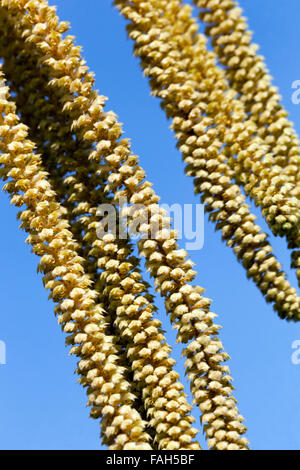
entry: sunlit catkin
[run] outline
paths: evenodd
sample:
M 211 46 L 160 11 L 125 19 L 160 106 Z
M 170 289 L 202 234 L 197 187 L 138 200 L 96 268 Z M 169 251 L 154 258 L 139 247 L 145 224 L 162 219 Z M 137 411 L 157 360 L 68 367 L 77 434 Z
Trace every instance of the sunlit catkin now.
M 85 257 L 85 270 L 87 270 L 102 303 L 107 311 L 115 333 L 124 347 L 133 373 L 133 384 L 141 397 L 144 411 L 149 417 L 155 443 L 160 449 L 171 450 L 181 449 L 199 450 L 200 446 L 193 439 L 197 431 L 191 425 L 193 421 L 178 375 L 173 369 L 175 362 L 170 356 L 170 347 L 165 343 L 160 321 L 153 318 L 154 309 L 147 285 L 143 280 L 138 268 L 138 260 L 133 255 L 130 245 L 127 240 L 120 240 L 111 233 L 106 235 L 102 240 L 98 238 L 96 229 L 99 222 L 97 215 L 97 204 L 94 208 L 92 203 L 110 203 L 109 199 L 97 188 L 100 179 L 93 178 L 96 174 L 95 164 L 86 162 L 84 156 L 85 149 L 80 153 L 67 122 L 59 108 L 59 102 L 47 87 L 47 83 L 41 69 L 34 61 L 27 46 L 20 49 L 19 41 L 13 37 L 6 18 L 2 33 L 6 30 L 1 52 L 5 56 L 4 67 L 12 83 L 16 101 L 22 116 L 30 126 L 31 133 L 41 150 L 46 154 L 44 165 L 50 172 L 50 181 L 63 199 L 63 205 L 67 208 L 66 216 L 71 224 L 71 231 L 79 242 L 80 251 Z M 71 207 L 70 202 L 77 204 Z M 71 169 L 74 175 L 69 175 Z
M 4 187 L 10 195 L 12 204 L 18 207 L 26 206 L 18 215 L 22 222 L 21 227 L 29 233 L 27 242 L 32 245 L 32 251 L 41 257 L 39 269 L 44 275 L 43 280 L 46 288 L 50 290 L 50 296 L 56 304 L 55 311 L 64 332 L 68 334 L 67 344 L 72 346 L 71 352 L 80 358 L 77 371 L 80 376 L 80 382 L 87 387 L 88 396 L 94 417 L 99 417 L 102 421 L 102 435 L 103 443 L 116 450 L 137 449 L 150 449 L 147 435 L 144 430 L 144 423 L 137 411 L 132 406 L 135 397 L 130 391 L 130 384 L 124 379 L 123 368 L 118 365 L 118 352 L 111 337 L 108 333 L 103 317 L 103 310 L 95 304 L 97 293 L 89 287 L 91 282 L 84 273 L 82 262 L 75 249 L 76 245 L 72 237 L 60 206 L 56 201 L 55 194 L 47 180 L 47 174 L 42 170 L 40 157 L 35 153 L 34 143 L 27 139 L 27 127 L 20 123 L 13 103 L 8 100 L 8 89 L 1 75 L 0 84 L 0 175 L 3 180 L 8 180 Z
M 256 124 L 258 134 L 264 143 L 268 145 L 272 152 L 272 158 L 262 159 L 260 163 L 264 181 L 263 189 L 269 186 L 274 195 L 274 213 L 276 209 L 276 205 L 280 204 L 280 198 L 276 189 L 277 182 L 281 183 L 283 190 L 289 199 L 295 198 L 300 202 L 300 164 L 299 139 L 291 123 L 287 118 L 288 114 L 281 104 L 277 88 L 272 85 L 272 79 L 266 66 L 263 56 L 257 54 L 258 46 L 252 42 L 252 34 L 248 29 L 247 21 L 242 15 L 242 10 L 234 0 L 193 0 L 200 10 L 200 18 L 207 25 L 206 30 L 207 35 L 211 37 L 214 49 L 222 65 L 230 85 L 238 94 L 250 119 Z M 291 248 L 300 247 L 299 223 L 297 223 L 292 230 L 287 230 L 286 235 Z M 298 268 L 297 275 L 300 287 L 300 260 L 299 251 L 292 252 L 292 267 Z M 274 169 L 270 175 L 270 165 Z M 278 173 L 273 175 L 275 168 Z M 285 222 L 282 218 L 281 223 Z
M 80 132 L 82 139 L 96 144 L 90 158 L 99 163 L 99 173 L 107 178 L 107 190 L 111 192 L 116 203 L 123 194 L 133 204 L 128 216 L 129 226 L 137 215 L 138 203 L 144 204 L 143 215 L 148 216 L 149 224 L 140 224 L 139 230 L 142 235 L 156 229 L 154 240 L 142 239 L 139 245 L 140 252 L 145 256 L 151 274 L 155 279 L 157 288 L 166 299 L 166 306 L 171 315 L 171 319 L 178 331 L 178 340 L 187 344 L 184 353 L 187 358 L 186 367 L 195 401 L 200 406 L 209 446 L 216 449 L 238 449 L 247 447 L 247 441 L 243 436 L 245 429 L 233 398 L 231 380 L 228 374 L 228 367 L 222 364 L 228 358 L 217 335 L 219 327 L 213 323 L 214 314 L 209 311 L 210 301 L 202 296 L 203 288 L 189 285 L 195 274 L 184 250 L 178 250 L 175 234 L 169 228 L 169 221 L 157 203 L 159 199 L 152 189 L 151 184 L 144 179 L 144 172 L 138 164 L 138 158 L 131 154 L 128 141 L 122 138 L 122 130 L 114 113 L 104 111 L 104 98 L 99 96 L 93 89 L 93 76 L 89 73 L 80 56 L 80 49 L 74 46 L 71 37 L 62 38 L 62 33 L 66 32 L 67 26 L 58 22 L 54 9 L 49 7 L 45 1 L 19 2 L 2 2 L 9 6 L 15 6 L 28 14 L 23 16 L 28 28 L 25 34 L 26 40 L 41 52 L 41 61 L 49 66 L 50 84 L 60 90 L 64 111 L 73 119 L 73 127 Z M 158 221 L 163 230 L 157 229 Z M 176 415 L 176 411 L 171 411 L 171 415 Z

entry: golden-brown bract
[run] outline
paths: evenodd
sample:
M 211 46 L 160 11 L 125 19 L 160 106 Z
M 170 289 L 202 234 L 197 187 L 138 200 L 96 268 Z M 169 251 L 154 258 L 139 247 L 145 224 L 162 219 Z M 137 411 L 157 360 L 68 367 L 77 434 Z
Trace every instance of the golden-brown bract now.
M 47 180 L 47 174 L 42 170 L 40 157 L 36 154 L 34 145 L 27 137 L 28 133 L 26 126 L 20 123 L 13 103 L 8 100 L 9 91 L 1 74 L 0 91 L 0 153 L 0 172 L 1 178 L 8 181 L 5 185 L 5 189 L 10 195 L 12 203 L 18 207 L 27 206 L 18 214 L 22 222 L 21 227 L 29 233 L 27 242 L 32 245 L 32 251 L 42 258 L 38 268 L 43 274 L 44 286 L 51 291 L 50 297 L 56 303 L 55 312 L 64 332 L 68 334 L 67 344 L 72 346 L 71 352 L 80 358 L 77 371 L 80 376 L 80 381 L 87 389 L 89 403 L 92 407 L 92 413 L 95 417 L 102 418 L 102 435 L 103 443 L 109 446 L 111 450 L 152 449 L 147 442 L 149 437 L 144 430 L 144 423 L 139 414 L 132 406 L 135 397 L 130 390 L 130 384 L 124 379 L 123 368 L 118 365 L 118 352 L 112 337 L 108 335 L 103 309 L 95 303 L 97 296 L 96 292 L 90 288 L 90 280 L 84 273 L 82 262 L 76 251 L 76 246 L 60 205 L 56 201 L 55 194 Z
M 93 89 L 94 80 L 80 57 L 80 49 L 74 46 L 70 37 L 62 38 L 61 34 L 66 31 L 67 25 L 63 23 L 59 24 L 54 9 L 49 7 L 45 1 L 18 2 L 11 1 L 2 3 L 11 7 L 15 6 L 28 14 L 23 17 L 29 28 L 25 35 L 27 40 L 40 50 L 45 56 L 41 59 L 49 68 L 49 72 L 52 76 L 51 85 L 60 89 L 64 110 L 73 119 L 73 128 L 77 128 L 84 140 L 95 143 L 95 150 L 91 153 L 91 158 L 102 163 L 104 158 L 106 164 L 98 167 L 102 175 L 107 177 L 107 190 L 112 192 L 116 203 L 122 195 L 127 195 L 129 200 L 133 205 L 130 210 L 129 221 L 133 220 L 133 213 L 137 217 L 138 203 L 144 203 L 143 213 L 153 217 L 148 225 L 150 229 L 157 225 L 157 219 L 161 220 L 162 224 L 169 228 L 169 222 L 157 204 L 159 199 L 153 191 L 149 182 L 145 181 L 143 170 L 139 167 L 137 157 L 131 154 L 128 141 L 121 138 L 122 134 L 121 127 L 114 113 L 104 111 L 104 98 L 99 96 Z M 192 381 L 191 386 L 195 400 L 202 410 L 206 434 L 209 438 L 209 446 L 218 449 L 232 449 L 247 448 L 247 440 L 242 437 L 245 429 L 232 396 L 232 387 L 227 366 L 221 365 L 227 356 L 217 335 L 218 326 L 213 324 L 214 315 L 209 310 L 210 301 L 201 296 L 203 289 L 189 285 L 195 274 L 184 251 L 178 249 L 174 232 L 165 227 L 168 232 L 169 240 L 164 240 L 163 232 L 156 240 L 142 240 L 139 247 L 141 252 L 145 255 L 151 274 L 155 277 L 157 288 L 166 299 L 167 310 L 171 313 L 171 319 L 178 331 L 178 340 L 188 344 L 185 349 L 187 374 Z M 149 230 L 141 224 L 140 232 Z
M 191 408 L 188 404 L 177 372 L 172 369 L 176 361 L 170 358 L 170 347 L 165 343 L 160 321 L 153 318 L 154 310 L 152 297 L 148 294 L 148 285 L 142 279 L 138 266 L 138 259 L 132 255 L 130 244 L 125 240 L 121 240 L 110 234 L 99 240 L 96 231 L 97 221 L 97 204 L 112 202 L 100 191 L 95 189 L 99 183 L 99 178 L 92 178 L 96 173 L 95 163 L 86 161 L 85 148 L 80 155 L 65 117 L 59 110 L 59 101 L 48 88 L 42 71 L 32 59 L 29 48 L 21 44 L 13 36 L 11 31 L 3 31 L 9 27 L 6 17 L 2 32 L 5 39 L 1 44 L 1 53 L 5 56 L 4 68 L 12 82 L 18 107 L 40 149 L 45 153 L 44 164 L 50 172 L 50 179 L 55 189 L 61 193 L 73 234 L 79 242 L 80 251 L 85 257 L 85 267 L 95 285 L 94 287 L 111 320 L 111 326 L 126 351 L 133 374 L 134 385 L 140 400 L 142 414 L 148 414 L 153 431 L 154 445 L 166 450 L 186 449 L 191 450 L 200 450 L 199 444 L 193 440 L 197 432 L 191 425 L 194 420 L 190 414 Z M 73 230 L 81 220 L 81 230 Z M 70 205 L 69 201 L 78 203 L 78 206 Z M 84 183 L 85 191 L 79 189 Z M 69 176 L 70 171 L 74 172 L 74 176 Z M 87 178 L 87 169 L 91 175 Z M 37 77 L 37 70 L 42 73 Z M 80 235 L 83 228 L 84 236 Z M 101 272 L 100 279 L 98 267 Z
M 216 67 L 214 54 L 206 50 L 204 37 L 196 34 L 197 28 L 191 17 L 189 5 L 181 6 L 179 0 L 167 1 L 129 2 L 118 0 L 116 4 L 126 19 L 130 20 L 128 27 L 129 36 L 135 41 L 135 54 L 139 57 L 145 74 L 150 77 L 150 83 L 153 94 L 162 99 L 162 105 L 168 116 L 172 118 L 179 147 L 187 164 L 186 172 L 195 178 L 195 191 L 202 194 L 202 199 L 211 218 L 222 231 L 223 237 L 234 250 L 246 269 L 248 277 L 252 278 L 265 296 L 267 301 L 272 302 L 279 315 L 296 320 L 300 319 L 299 300 L 295 289 L 291 287 L 276 258 L 271 254 L 272 249 L 267 241 L 267 237 L 254 222 L 255 218 L 250 212 L 239 187 L 231 182 L 232 172 L 228 164 L 228 157 L 238 150 L 240 142 L 246 141 L 251 132 L 244 129 L 240 120 L 241 108 L 236 101 L 235 113 L 230 114 L 233 109 L 233 92 L 227 89 L 222 70 Z M 234 164 L 249 164 L 249 152 L 241 150 Z M 261 156 L 259 144 L 253 139 L 254 155 Z M 236 120 L 235 132 L 232 132 L 232 120 Z M 275 208 L 270 201 L 270 209 Z

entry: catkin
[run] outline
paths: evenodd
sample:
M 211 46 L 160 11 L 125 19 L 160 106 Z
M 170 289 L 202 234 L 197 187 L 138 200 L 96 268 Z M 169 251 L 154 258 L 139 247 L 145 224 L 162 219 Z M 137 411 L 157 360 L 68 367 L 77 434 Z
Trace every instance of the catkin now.
M 193 440 L 197 432 L 191 425 L 194 420 L 190 414 L 191 407 L 188 405 L 178 373 L 173 370 L 175 362 L 170 356 L 171 348 L 165 343 L 160 321 L 153 318 L 154 310 L 151 297 L 148 292 L 148 285 L 143 281 L 139 271 L 137 258 L 132 255 L 132 250 L 127 240 L 121 240 L 109 233 L 100 241 L 96 234 L 97 220 L 97 204 L 94 208 L 90 202 L 109 204 L 110 200 L 95 189 L 99 183 L 93 163 L 83 164 L 85 148 L 80 154 L 72 135 L 68 123 L 58 108 L 57 98 L 47 88 L 47 81 L 38 67 L 26 46 L 22 49 L 17 39 L 13 37 L 6 17 L 4 21 L 2 33 L 5 38 L 1 45 L 1 55 L 5 57 L 4 68 L 11 80 L 17 104 L 23 118 L 30 127 L 31 133 L 39 149 L 43 150 L 45 168 L 50 170 L 50 180 L 64 202 L 73 235 L 80 241 L 81 252 L 85 258 L 85 268 L 88 272 L 103 305 L 111 318 L 112 326 L 120 341 L 124 345 L 133 374 L 133 380 L 142 404 L 141 411 L 149 416 L 155 442 L 159 448 L 167 450 L 200 450 L 199 444 Z M 69 176 L 70 169 L 76 174 Z M 80 236 L 83 228 L 85 236 Z M 87 172 L 91 173 L 87 181 Z M 61 175 L 64 169 L 66 176 Z M 35 72 L 40 71 L 40 76 Z M 42 99 L 48 95 L 48 99 Z
M 300 201 L 300 166 L 299 139 L 291 122 L 287 119 L 288 113 L 281 104 L 277 88 L 272 85 L 272 79 L 266 66 L 263 56 L 257 54 L 258 46 L 252 42 L 252 34 L 248 29 L 247 21 L 242 15 L 243 11 L 235 0 L 193 0 L 200 10 L 200 18 L 207 25 L 206 34 L 211 37 L 214 50 L 224 68 L 226 77 L 230 85 L 238 94 L 240 101 L 249 117 L 256 126 L 256 134 L 268 145 L 272 152 L 272 158 L 264 158 L 260 162 L 261 185 L 263 189 L 273 193 L 274 212 L 281 199 L 276 188 L 277 182 L 282 185 L 281 193 L 286 195 L 287 199 Z M 288 243 L 290 248 L 300 247 L 299 221 L 292 227 L 287 226 L 286 232 Z M 298 281 L 300 286 L 300 253 L 296 249 L 292 254 L 292 267 L 297 268 Z M 243 176 L 244 181 L 251 177 L 247 170 Z M 287 222 L 283 218 L 280 222 Z M 272 169 L 270 173 L 270 164 Z
M 137 411 L 132 406 L 135 397 L 130 391 L 130 384 L 124 379 L 123 368 L 118 365 L 118 352 L 111 336 L 107 335 L 106 326 L 103 316 L 103 310 L 95 302 L 97 295 L 90 287 L 90 280 L 85 276 L 82 261 L 75 251 L 76 246 L 60 206 L 56 201 L 55 194 L 47 180 L 47 174 L 42 170 L 40 157 L 35 152 L 34 144 L 29 140 L 26 126 L 20 123 L 14 103 L 8 100 L 9 91 L 1 74 L 0 83 L 0 153 L 0 174 L 3 181 L 8 180 L 4 187 L 11 197 L 11 202 L 18 207 L 27 206 L 19 214 L 21 225 L 29 234 L 27 242 L 32 245 L 32 251 L 40 257 L 39 271 L 43 273 L 44 286 L 51 291 L 50 297 L 56 303 L 55 312 L 64 332 L 68 334 L 67 344 L 72 346 L 71 352 L 80 358 L 77 371 L 80 376 L 80 382 L 86 387 L 93 415 L 102 418 L 102 433 L 103 443 L 108 445 L 112 450 L 150 449 L 147 435 L 144 430 L 144 423 Z
M 193 279 L 195 274 L 184 250 L 178 250 L 175 234 L 169 228 L 169 220 L 157 204 L 159 199 L 145 178 L 144 172 L 138 164 L 138 158 L 131 154 L 128 139 L 122 139 L 122 130 L 114 113 L 104 111 L 104 98 L 99 96 L 93 89 L 94 79 L 80 57 L 80 48 L 74 46 L 70 37 L 61 38 L 67 29 L 67 24 L 58 22 L 54 9 L 49 7 L 45 1 L 5 1 L 1 3 L 27 13 L 23 18 L 27 28 L 23 37 L 41 52 L 41 62 L 48 66 L 51 86 L 56 87 L 61 92 L 61 101 L 68 116 L 72 117 L 73 125 L 81 135 L 83 140 L 94 143 L 95 149 L 89 157 L 94 161 L 99 162 L 99 173 L 107 178 L 107 191 L 112 191 L 116 204 L 122 195 L 126 195 L 131 205 L 128 215 L 129 225 L 134 224 L 140 203 L 144 204 L 141 216 L 147 216 L 149 223 L 141 224 L 138 229 L 141 234 L 151 232 L 158 224 L 164 228 L 158 229 L 154 239 L 141 239 L 139 246 L 140 252 L 144 255 L 151 274 L 155 279 L 157 289 L 166 299 L 166 306 L 171 315 L 171 319 L 178 331 L 178 340 L 187 344 L 184 353 L 187 358 L 186 367 L 195 401 L 200 407 L 202 412 L 202 419 L 209 446 L 216 449 L 234 449 L 247 448 L 247 441 L 243 436 L 246 427 L 242 424 L 243 418 L 239 415 L 235 400 L 232 395 L 232 387 L 228 367 L 222 364 L 228 358 L 217 335 L 219 327 L 213 323 L 214 314 L 209 311 L 210 301 L 202 296 L 203 289 L 189 284 Z M 169 236 L 165 240 L 166 230 Z

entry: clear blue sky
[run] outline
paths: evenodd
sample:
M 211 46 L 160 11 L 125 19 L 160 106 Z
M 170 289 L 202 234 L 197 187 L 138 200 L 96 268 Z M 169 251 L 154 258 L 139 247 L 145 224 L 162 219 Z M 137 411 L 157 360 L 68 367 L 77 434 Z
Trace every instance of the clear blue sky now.
M 75 361 L 67 355 L 63 336 L 53 314 L 53 305 L 48 300 L 40 278 L 36 273 L 37 260 L 24 244 L 25 234 L 20 231 L 15 217 L 16 212 L 10 205 L 6 194 L 0 193 L 0 205 L 2 228 L 0 235 L 1 257 L 0 280 L 1 303 L 0 338 L 7 345 L 7 364 L 0 367 L 0 449 L 96 449 L 100 447 L 98 422 L 89 419 L 85 393 L 77 383 L 74 375 Z M 300 338 L 300 325 L 290 324 L 278 319 L 254 285 L 246 279 L 244 270 L 237 262 L 232 251 L 222 243 L 220 233 L 216 233 L 212 224 L 206 221 L 204 249 L 190 253 L 198 272 L 197 282 L 207 289 L 207 296 L 213 299 L 213 311 L 219 314 L 218 322 L 222 325 L 221 337 L 231 358 L 230 364 L 240 408 L 249 430 L 248 436 L 252 449 L 300 449 L 299 420 L 300 365 L 293 365 L 291 361 L 291 343 Z M 182 163 L 167 121 L 156 99 L 149 96 L 149 87 L 132 53 L 132 44 L 127 40 L 123 20 L 110 1 L 88 0 L 56 0 L 49 3 L 58 5 L 58 12 L 61 19 L 70 21 L 78 43 L 84 47 L 84 54 L 91 69 L 96 72 L 97 89 L 109 97 L 108 107 L 116 112 L 124 124 L 126 135 L 132 138 L 133 151 L 141 156 L 141 162 L 164 203 L 195 203 L 200 201 L 193 195 L 192 181 L 184 176 Z M 300 133 L 300 107 L 291 103 L 291 83 L 300 78 L 300 49 L 299 24 L 300 4 L 298 0 L 241 0 L 242 5 L 269 67 L 297 129 Z M 272 238 L 278 257 L 288 271 L 290 281 L 296 286 L 295 274 L 289 270 L 289 254 L 283 241 Z M 173 342 L 174 336 L 162 312 L 169 341 Z M 182 361 L 178 367 L 182 372 Z

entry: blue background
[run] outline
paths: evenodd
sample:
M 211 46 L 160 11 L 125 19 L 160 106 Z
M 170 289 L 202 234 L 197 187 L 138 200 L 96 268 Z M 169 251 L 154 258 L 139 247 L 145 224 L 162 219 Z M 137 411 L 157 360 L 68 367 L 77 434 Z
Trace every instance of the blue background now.
M 24 244 L 25 236 L 18 228 L 15 209 L 10 206 L 7 195 L 0 193 L 0 207 L 2 224 L 0 234 L 1 258 L 0 281 L 1 308 L 0 323 L 0 340 L 5 341 L 7 349 L 7 365 L 0 365 L 0 449 L 98 449 L 100 445 L 99 436 L 99 424 L 89 418 L 85 393 L 76 382 L 77 377 L 73 375 L 75 360 L 67 355 L 63 336 L 53 314 L 53 305 L 48 300 L 40 278 L 36 273 L 37 259 Z M 221 337 L 231 358 L 230 365 L 241 413 L 245 416 L 252 449 L 300 449 L 299 419 L 300 366 L 291 362 L 292 342 L 300 338 L 300 325 L 287 323 L 278 319 L 255 286 L 247 280 L 242 266 L 238 264 L 232 251 L 222 243 L 220 233 L 216 233 L 212 224 L 206 221 L 204 249 L 190 253 L 198 272 L 197 282 L 207 289 L 207 296 L 213 299 L 213 311 L 219 314 L 218 322 L 222 325 Z M 96 83 L 100 93 L 109 96 L 108 107 L 116 112 L 124 124 L 126 135 L 131 137 L 133 150 L 141 156 L 141 162 L 164 203 L 195 203 L 200 201 L 193 194 L 192 180 L 184 176 L 180 154 L 175 148 L 175 142 L 164 114 L 160 109 L 158 100 L 149 96 L 149 87 L 139 68 L 137 59 L 133 57 L 131 42 L 126 39 L 125 23 L 110 1 L 86 0 L 56 0 L 49 3 L 58 5 L 59 18 L 72 22 L 72 32 L 83 47 L 84 55 L 91 69 L 96 72 Z M 300 4 L 298 0 L 241 0 L 255 39 L 267 59 L 267 63 L 298 131 L 300 130 L 300 107 L 291 103 L 292 82 L 300 78 L 300 38 L 298 33 Z M 289 270 L 289 254 L 283 240 L 271 238 L 277 255 L 288 272 L 290 281 L 296 286 L 295 273 Z M 169 341 L 174 343 L 174 334 L 165 318 L 161 301 L 158 301 Z M 175 347 L 179 371 L 183 371 L 179 348 Z M 198 413 L 195 409 L 195 414 L 198 426 Z

